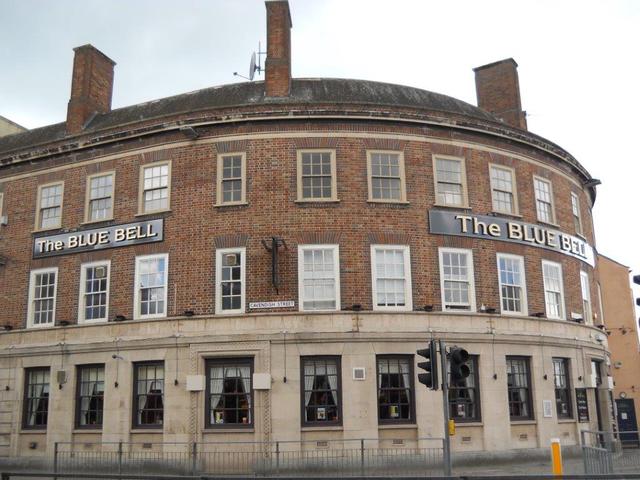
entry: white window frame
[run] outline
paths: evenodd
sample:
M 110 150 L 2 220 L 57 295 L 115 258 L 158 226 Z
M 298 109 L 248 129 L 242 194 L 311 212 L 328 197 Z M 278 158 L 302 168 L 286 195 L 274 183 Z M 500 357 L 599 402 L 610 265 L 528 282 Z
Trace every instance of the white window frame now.
M 297 151 L 297 202 L 334 202 L 338 201 L 337 190 L 336 156 L 336 151 L 333 149 L 305 149 Z M 303 184 L 302 159 L 303 155 L 308 153 L 327 153 L 330 155 L 331 195 L 329 198 L 307 198 L 303 196 Z
M 135 258 L 134 302 L 134 319 L 145 319 L 164 318 L 168 316 L 168 288 L 169 266 L 169 255 L 165 253 L 166 254 L 156 254 L 137 256 Z M 145 260 L 155 259 L 156 258 L 163 258 L 165 261 L 164 295 L 165 312 L 161 313 L 142 315 L 140 305 L 141 300 L 140 295 L 139 279 L 140 271 L 140 263 Z
M 340 296 L 340 270 L 339 249 L 339 245 L 335 244 L 304 244 L 298 246 L 298 284 L 299 306 L 299 311 L 321 312 L 324 311 L 340 311 L 341 307 Z M 336 305 L 334 309 L 311 309 L 305 310 L 304 305 L 305 300 L 304 293 L 304 252 L 310 250 L 333 250 L 334 260 L 333 272 L 334 278 L 334 296 Z
M 574 227 L 577 235 L 584 236 L 584 230 L 581 215 L 580 202 L 579 197 L 576 193 L 572 192 L 571 194 L 572 219 L 574 220 Z M 577 229 L 575 224 L 577 219 Z
M 501 253 L 497 253 L 497 266 L 499 286 L 500 308 L 501 313 L 511 315 L 519 315 L 521 316 L 528 315 L 527 288 L 525 269 L 524 257 L 516 255 Z M 501 258 L 517 261 L 520 269 L 521 282 L 520 286 L 522 294 L 521 301 L 521 311 L 509 311 L 503 309 L 503 304 L 502 289 L 503 285 L 500 266 L 500 262 Z
M 412 311 L 413 307 L 412 300 L 412 280 L 411 275 L 410 246 L 404 245 L 371 244 L 370 249 L 372 288 L 372 305 L 374 311 Z M 403 250 L 404 269 L 405 275 L 404 280 L 405 302 L 405 306 L 377 306 L 377 276 L 375 254 L 377 250 Z
M 114 218 L 115 200 L 115 171 L 108 171 L 104 172 L 101 172 L 87 176 L 86 182 L 85 205 L 85 218 L 84 223 L 93 223 L 111 220 Z M 91 219 L 91 209 L 90 211 L 91 203 L 91 182 L 94 178 L 111 176 L 112 180 L 111 195 L 111 216 L 99 219 Z
M 246 247 L 235 247 L 233 248 L 226 248 L 216 249 L 215 285 L 215 311 L 216 315 L 226 315 L 241 314 L 245 312 L 246 294 L 245 296 L 246 286 Z M 224 310 L 222 308 L 222 290 L 221 286 L 222 280 L 222 258 L 224 254 L 240 253 L 241 259 L 240 265 L 241 269 L 240 282 L 241 280 L 241 308 Z
M 39 184 L 37 192 L 36 212 L 35 231 L 45 231 L 54 229 L 61 228 L 62 224 L 63 217 L 64 197 L 64 181 L 57 181 L 49 183 L 40 185 Z M 58 224 L 54 226 L 41 227 L 41 213 L 42 209 L 41 207 L 42 191 L 44 188 L 56 186 L 61 184 L 61 198 L 59 207 L 60 209 L 60 215 Z
M 103 323 L 108 321 L 109 317 L 110 279 L 110 272 L 111 260 L 105 260 L 103 261 L 98 261 L 85 263 L 81 264 L 79 296 L 78 309 L 78 323 Z M 99 267 L 101 266 L 106 267 L 106 275 L 107 283 L 105 317 L 100 319 L 85 319 L 86 269 L 89 268 Z
M 556 217 L 554 196 L 553 185 L 551 181 L 542 177 L 533 175 L 534 202 L 535 202 L 536 217 L 538 221 L 544 223 L 552 225 L 556 225 Z M 551 217 L 553 217 L 549 220 L 541 218 L 540 214 L 540 210 L 538 208 L 538 201 L 545 203 L 547 202 L 539 199 L 536 186 L 537 182 L 539 182 L 547 184 L 549 188 L 550 201 Z
M 59 279 L 58 267 L 53 267 L 51 268 L 44 268 L 32 270 L 31 269 L 30 276 L 27 315 L 27 328 L 43 328 L 55 326 L 57 301 L 57 287 Z M 44 324 L 35 324 L 33 323 L 35 311 L 34 309 L 35 291 L 35 278 L 37 274 L 55 273 L 55 277 L 53 301 L 53 313 L 51 322 Z
M 542 260 L 542 275 L 543 279 L 545 310 L 547 318 L 554 319 L 562 320 L 566 318 L 566 310 L 564 289 L 563 272 L 562 265 L 559 263 L 546 260 Z M 560 300 L 559 302 L 560 312 L 559 316 L 551 315 L 549 313 L 547 299 L 547 294 L 548 288 L 546 275 L 545 277 L 544 272 L 544 266 L 546 265 L 558 268 L 559 273 L 560 289 Z
M 4 193 L 2 192 L 0 192 L 0 217 L 2 216 L 3 212 L 3 207 Z
M 516 179 L 515 169 L 502 165 L 490 163 L 489 166 L 489 174 L 491 189 L 492 208 L 495 213 L 510 215 L 519 216 L 519 210 Z M 494 169 L 497 170 L 501 170 L 509 173 L 511 177 L 511 181 L 512 191 L 510 192 L 512 196 L 512 204 L 513 210 L 509 212 L 502 210 L 497 207 L 493 197 L 494 190 L 504 191 L 496 188 L 492 174 Z
M 434 204 L 438 206 L 468 208 L 469 204 L 466 171 L 466 159 L 462 157 L 438 154 L 434 154 L 432 157 L 434 186 Z M 440 202 L 438 199 L 438 182 L 439 184 L 437 162 L 439 160 L 455 161 L 460 163 L 461 175 L 461 185 L 462 203 L 458 204 Z
M 367 171 L 368 193 L 368 202 L 379 203 L 408 203 L 406 192 L 406 183 L 404 157 L 404 151 L 382 150 L 366 150 L 367 158 Z M 389 154 L 398 156 L 400 187 L 400 199 L 381 199 L 373 198 L 372 177 L 372 154 Z
M 587 272 L 581 269 L 580 274 L 581 286 L 581 290 L 583 317 L 585 323 L 589 325 L 593 324 L 593 306 L 592 304 L 590 287 L 589 276 Z M 585 311 L 585 301 L 587 305 L 587 311 Z
M 246 195 L 246 152 L 230 152 L 228 153 L 222 153 L 217 155 L 217 171 L 216 176 L 217 180 L 216 185 L 217 185 L 216 192 L 216 206 L 222 206 L 243 205 L 247 204 Z M 241 199 L 238 201 L 224 201 L 223 188 L 224 157 L 235 157 L 240 155 L 241 159 Z
M 171 209 L 171 201 L 172 167 L 172 162 L 168 160 L 157 162 L 144 164 L 140 165 L 139 176 L 138 212 L 138 215 L 144 215 L 161 212 L 168 211 Z M 167 177 L 167 207 L 162 209 L 152 210 L 145 210 L 144 195 L 145 191 L 144 186 L 144 173 L 146 169 L 156 167 L 164 166 L 165 164 L 168 168 Z
M 463 313 L 476 312 L 476 303 L 475 280 L 473 253 L 471 249 L 450 248 L 440 247 L 438 250 L 441 300 L 442 311 L 451 312 L 458 312 Z M 469 259 L 467 280 L 469 287 L 469 309 L 457 308 L 447 308 L 445 297 L 445 284 L 443 254 L 445 253 L 463 253 L 467 254 Z

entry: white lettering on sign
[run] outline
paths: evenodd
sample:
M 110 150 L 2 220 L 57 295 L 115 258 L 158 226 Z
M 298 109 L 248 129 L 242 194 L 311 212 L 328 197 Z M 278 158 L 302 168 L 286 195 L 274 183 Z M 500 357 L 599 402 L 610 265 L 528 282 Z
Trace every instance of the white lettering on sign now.
M 296 306 L 294 301 L 271 301 L 269 302 L 253 302 L 249 303 L 249 309 L 258 309 L 279 308 L 288 308 Z

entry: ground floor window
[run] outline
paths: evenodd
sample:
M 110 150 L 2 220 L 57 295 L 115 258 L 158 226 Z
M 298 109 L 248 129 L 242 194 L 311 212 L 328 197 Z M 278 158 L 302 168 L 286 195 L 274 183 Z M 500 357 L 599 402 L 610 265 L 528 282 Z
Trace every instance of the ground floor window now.
M 23 419 L 23 427 L 29 429 L 46 429 L 48 418 L 48 410 L 50 370 L 47 366 L 47 368 L 32 368 L 25 370 L 24 414 Z
M 569 370 L 569 361 L 565 358 L 553 358 L 554 380 L 557 418 L 571 418 L 573 417 Z
M 301 357 L 302 371 L 302 384 L 303 424 L 308 425 L 320 425 L 341 424 L 341 376 L 340 357 Z
M 86 365 L 78 367 L 77 388 L 77 400 L 76 404 L 77 414 L 77 419 L 76 426 L 82 428 L 102 428 L 103 420 L 104 375 L 104 365 Z
M 378 416 L 380 423 L 413 423 L 415 419 L 414 392 L 413 368 L 413 357 L 409 355 L 382 355 L 377 357 Z
M 480 394 L 478 370 L 478 355 L 471 355 L 467 364 L 470 370 L 470 374 L 467 378 L 460 380 L 457 384 L 451 381 L 450 372 L 449 373 L 449 394 L 450 418 L 460 422 L 481 421 L 480 406 Z
M 149 362 L 139 363 L 134 365 L 134 426 L 139 427 L 159 427 L 163 426 L 164 362 Z
M 533 418 L 532 405 L 532 398 L 530 384 L 530 366 L 529 358 L 523 357 L 506 357 L 507 369 L 508 399 L 509 408 L 509 412 L 511 420 L 525 420 Z
M 241 359 L 212 359 L 207 361 L 207 389 L 206 404 L 207 418 L 206 422 L 208 427 L 239 426 L 253 426 L 253 408 L 252 381 L 253 359 Z

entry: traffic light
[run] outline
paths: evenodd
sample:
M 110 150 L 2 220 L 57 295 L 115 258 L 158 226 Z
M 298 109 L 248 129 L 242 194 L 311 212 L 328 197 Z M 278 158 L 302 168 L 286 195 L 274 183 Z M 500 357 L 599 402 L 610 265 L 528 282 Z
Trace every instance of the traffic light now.
M 417 350 L 417 354 L 426 360 L 417 364 L 420 369 L 424 370 L 425 373 L 418 373 L 418 381 L 432 390 L 438 390 L 438 372 L 437 349 L 435 340 L 430 340 L 428 348 Z
M 466 385 L 465 379 L 470 375 L 470 369 L 467 363 L 469 360 L 469 354 L 465 349 L 455 346 L 450 348 L 449 359 L 451 379 L 451 386 L 456 387 L 462 387 Z
M 640 275 L 634 275 L 633 278 L 633 282 L 638 285 L 640 285 Z M 636 298 L 636 305 L 639 306 L 640 306 L 640 298 Z

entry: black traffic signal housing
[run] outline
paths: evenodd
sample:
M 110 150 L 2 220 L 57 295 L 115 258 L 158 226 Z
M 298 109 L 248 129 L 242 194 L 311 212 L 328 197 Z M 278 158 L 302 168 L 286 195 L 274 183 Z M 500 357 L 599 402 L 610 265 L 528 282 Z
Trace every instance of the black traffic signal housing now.
M 423 384 L 428 388 L 432 390 L 438 390 L 438 370 L 437 351 L 436 340 L 430 340 L 429 345 L 427 348 L 417 350 L 417 354 L 426 360 L 417 364 L 420 369 L 424 370 L 425 373 L 418 373 L 418 381 Z
M 634 275 L 633 278 L 633 283 L 640 285 L 640 275 Z M 636 298 L 636 305 L 639 306 L 640 306 L 640 298 Z
M 466 384 L 465 380 L 470 374 L 470 369 L 467 363 L 470 358 L 468 353 L 465 349 L 455 346 L 450 348 L 449 357 L 451 386 L 456 387 L 464 387 Z

